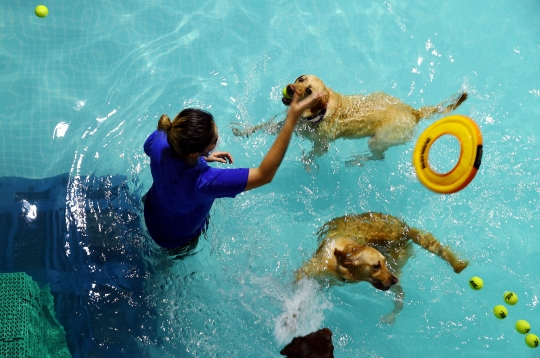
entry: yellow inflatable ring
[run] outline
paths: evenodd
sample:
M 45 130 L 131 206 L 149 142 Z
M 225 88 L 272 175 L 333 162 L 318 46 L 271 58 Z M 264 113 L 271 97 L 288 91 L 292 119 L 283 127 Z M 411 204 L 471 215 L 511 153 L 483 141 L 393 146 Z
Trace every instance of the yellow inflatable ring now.
M 482 136 L 479 128 L 473 120 L 463 115 L 451 115 L 440 120 L 432 124 L 420 135 L 413 152 L 413 163 L 420 182 L 429 189 L 435 192 L 445 194 L 454 193 L 466 187 L 474 178 L 480 166 L 482 157 Z M 454 168 L 447 173 L 441 174 L 436 172 L 430 167 L 428 159 L 430 149 L 433 143 L 440 137 L 447 134 L 455 136 L 460 141 L 460 156 L 458 162 Z

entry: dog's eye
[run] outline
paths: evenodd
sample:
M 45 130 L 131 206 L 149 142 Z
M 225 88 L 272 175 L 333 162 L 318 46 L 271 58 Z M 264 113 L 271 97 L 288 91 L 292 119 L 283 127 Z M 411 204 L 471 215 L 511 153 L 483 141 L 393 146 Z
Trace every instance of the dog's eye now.
M 308 95 L 312 94 L 312 91 L 310 87 L 309 86 L 306 90 L 306 92 Z
M 371 267 L 375 270 L 379 270 L 381 268 L 381 264 L 379 263 L 376 264 Z
M 305 80 L 304 76 L 301 76 L 297 78 L 295 82 L 295 83 L 298 82 L 303 82 Z

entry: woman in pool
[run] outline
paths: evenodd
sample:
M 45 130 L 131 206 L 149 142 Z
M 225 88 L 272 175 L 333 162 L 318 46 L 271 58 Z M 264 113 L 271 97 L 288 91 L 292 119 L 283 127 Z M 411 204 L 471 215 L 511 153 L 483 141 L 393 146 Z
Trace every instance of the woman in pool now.
M 274 143 L 257 168 L 246 168 L 226 169 L 209 167 L 207 162 L 233 163 L 233 157 L 227 152 L 213 152 L 218 140 L 218 132 L 211 113 L 196 109 L 183 109 L 172 122 L 167 115 L 162 115 L 158 123 L 157 130 L 150 135 L 144 144 L 144 151 L 151 158 L 150 166 L 154 184 L 143 198 L 145 222 L 149 233 L 157 244 L 166 249 L 175 249 L 174 254 L 188 253 L 196 246 L 199 236 L 207 227 L 210 209 L 216 198 L 233 197 L 242 192 L 257 188 L 271 182 L 285 154 L 295 126 L 304 110 L 314 105 L 321 94 L 313 94 L 300 101 L 296 92 L 287 114 L 286 122 Z

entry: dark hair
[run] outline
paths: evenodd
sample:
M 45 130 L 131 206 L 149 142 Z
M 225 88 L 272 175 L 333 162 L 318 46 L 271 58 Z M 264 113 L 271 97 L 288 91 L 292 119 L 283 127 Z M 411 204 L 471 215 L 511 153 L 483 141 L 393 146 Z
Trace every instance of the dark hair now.
M 176 116 L 172 122 L 168 116 L 164 114 L 159 118 L 157 129 L 167 132 L 167 139 L 174 152 L 180 157 L 192 163 L 196 163 L 198 159 L 189 158 L 190 154 L 204 151 L 216 137 L 216 133 L 213 116 L 208 112 L 198 109 L 188 108 L 183 110 Z

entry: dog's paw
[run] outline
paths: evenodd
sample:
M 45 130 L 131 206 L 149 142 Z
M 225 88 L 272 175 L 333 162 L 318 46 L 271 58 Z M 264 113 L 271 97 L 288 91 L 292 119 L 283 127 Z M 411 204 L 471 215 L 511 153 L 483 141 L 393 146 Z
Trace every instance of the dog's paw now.
M 304 160 L 303 158 L 302 163 L 303 161 L 304 170 L 308 173 L 314 175 L 315 175 L 318 173 L 319 169 L 319 165 L 313 160 Z
M 396 320 L 396 316 L 393 312 L 382 317 L 381 318 L 380 322 L 384 324 L 391 325 L 393 325 L 394 324 Z
M 354 155 L 350 157 L 349 158 L 349 159 L 345 161 L 345 166 L 347 167 L 360 166 L 360 167 L 364 166 L 364 163 L 369 160 L 369 157 L 366 155 Z
M 242 137 L 248 137 L 253 133 L 253 129 L 251 128 L 242 127 L 241 124 L 237 123 L 232 123 L 233 127 L 232 126 L 232 131 L 235 136 Z
M 315 163 L 304 163 L 304 169 L 307 173 L 312 174 L 314 175 L 318 173 L 319 169 L 319 166 Z
M 304 166 L 304 170 L 308 173 L 313 174 L 317 174 L 319 170 L 319 167 L 315 160 L 315 159 L 311 154 L 311 152 L 305 155 L 303 151 L 301 160 Z

